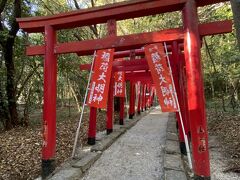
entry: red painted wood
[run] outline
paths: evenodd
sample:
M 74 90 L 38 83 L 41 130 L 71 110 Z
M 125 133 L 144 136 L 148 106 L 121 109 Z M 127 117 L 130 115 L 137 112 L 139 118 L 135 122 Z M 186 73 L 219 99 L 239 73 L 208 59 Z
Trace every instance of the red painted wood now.
M 149 95 L 147 97 L 147 107 L 150 108 L 150 96 L 151 98 L 150 94 L 151 88 L 149 83 L 148 88 L 148 93 Z
M 130 81 L 130 85 L 129 98 L 129 116 L 131 119 L 134 115 L 134 95 L 135 87 L 134 82 Z
M 129 57 L 130 56 L 130 52 L 132 51 L 128 50 L 125 50 L 127 51 L 121 51 L 115 52 L 114 57 L 114 58 L 118 58 Z M 143 49 L 135 49 L 135 55 L 138 56 L 143 56 L 144 57 L 145 56 L 144 51 Z
M 187 78 L 188 102 L 188 106 L 190 113 L 190 122 L 192 146 L 193 162 L 193 169 L 195 176 L 200 177 L 210 177 L 209 153 L 208 148 L 208 137 L 206 120 L 205 103 L 203 83 L 203 79 L 201 66 L 200 43 L 199 35 L 197 23 L 198 23 L 197 8 L 194 0 L 188 0 L 184 8 L 183 15 L 183 19 L 185 31 L 185 41 L 184 45 L 185 53 L 186 66 Z
M 120 3 L 115 3 L 111 5 L 107 5 L 100 7 L 79 10 L 60 14 L 56 15 L 41 17 L 21 18 L 17 19 L 21 28 L 27 32 L 43 32 L 44 25 L 49 25 L 53 26 L 57 29 L 62 29 L 86 26 L 94 24 L 106 23 L 110 19 L 122 20 L 131 18 L 157 14 L 166 12 L 170 12 L 182 9 L 183 6 L 186 0 L 137 0 L 133 1 Z
M 118 58 L 129 57 L 131 50 L 127 50 L 125 51 L 121 51 L 115 52 L 114 57 L 114 58 Z M 139 56 L 143 58 L 145 55 L 144 49 L 135 49 L 135 56 Z M 171 46 L 172 45 L 167 45 L 168 52 L 171 52 L 172 51 Z M 179 45 L 182 50 L 183 50 L 183 43 Z
M 114 95 L 114 79 L 115 78 L 111 77 L 111 81 L 109 87 L 108 101 L 107 108 L 107 119 L 106 126 L 107 132 L 109 132 L 110 133 L 113 129 L 113 121 L 114 123 L 113 119 L 114 115 L 113 117 L 113 112 L 114 98 L 113 93 Z
M 128 71 L 139 70 L 143 70 L 148 69 L 148 65 L 146 59 L 136 59 L 129 61 L 130 60 L 124 61 L 114 61 L 113 64 L 113 69 L 114 73 L 116 71 Z M 80 70 L 90 70 L 91 66 L 91 64 L 84 64 L 80 65 Z
M 107 110 L 107 124 L 106 126 L 107 134 L 111 133 L 113 131 L 114 113 L 114 74 L 112 71 L 111 77 L 111 81 L 110 81 L 108 97 Z M 117 34 L 116 21 L 115 19 L 110 19 L 112 20 L 108 20 L 107 24 L 108 32 L 108 37 L 116 37 Z
M 74 53 L 79 53 L 77 54 L 81 56 L 84 55 L 91 55 L 93 54 L 95 50 L 113 48 L 115 48 L 115 51 L 122 51 L 132 49 L 136 49 L 140 48 L 144 45 L 150 43 L 178 40 L 181 41 L 183 40 L 183 30 L 181 29 L 171 29 L 167 30 L 164 30 L 155 32 L 147 33 L 141 33 L 132 35 L 128 35 L 112 37 L 108 37 L 100 39 L 92 40 L 79 41 L 75 42 L 61 43 L 57 44 L 55 48 L 55 53 L 57 54 Z M 26 53 L 30 56 L 37 55 L 42 55 L 45 53 L 44 48 L 43 46 L 38 46 L 34 47 L 30 46 L 31 47 L 27 47 Z
M 155 96 L 155 92 L 154 89 L 155 89 L 152 85 L 152 91 L 153 91 L 151 99 L 151 106 L 153 106 L 153 104 Z
M 178 39 L 181 41 L 183 39 L 181 35 L 177 34 L 178 33 L 182 34 L 183 32 L 181 28 L 177 29 L 173 29 L 161 31 L 157 32 L 145 33 L 134 35 L 121 36 L 113 38 L 110 37 L 96 40 L 88 40 L 79 42 L 59 43 L 55 51 L 56 54 L 69 53 L 78 53 L 78 55 L 92 55 L 95 50 L 100 49 L 113 48 L 111 47 L 120 46 L 114 50 L 118 50 L 117 51 L 141 48 L 144 45 L 150 43 L 175 40 Z M 199 27 L 199 31 L 201 36 L 220 34 L 225 33 L 232 32 L 232 20 L 227 20 L 225 21 L 219 21 L 210 23 L 200 24 Z M 44 55 L 45 51 L 45 46 L 30 46 L 26 48 L 26 54 L 29 56 L 40 55 Z M 153 36 L 154 40 L 152 42 L 151 39 Z M 137 56 L 140 52 L 136 51 Z M 173 34 L 168 37 L 167 34 Z M 161 41 L 161 35 L 164 39 Z M 121 57 L 118 53 L 117 57 Z M 135 43 L 135 38 L 137 39 Z M 172 49 L 168 49 L 169 51 Z M 69 48 L 68 46 L 69 43 Z M 127 52 L 123 53 L 124 54 Z
M 138 65 L 124 66 L 119 66 L 113 67 L 113 70 L 114 72 L 119 71 L 131 72 L 134 71 L 144 71 L 149 70 L 149 69 L 148 65 L 141 64 L 143 65 Z
M 151 77 L 151 73 L 148 71 L 149 72 L 143 71 L 139 72 L 126 72 L 125 77 L 127 80 L 130 79 L 140 79 L 144 77 Z
M 146 84 L 141 85 L 143 86 L 142 89 L 143 89 L 142 93 L 141 97 L 142 95 L 141 99 L 142 97 L 141 104 L 141 109 L 143 113 L 145 107 L 144 106 L 144 96 L 145 98 L 144 94 L 146 93 Z
M 190 125 L 189 114 L 188 103 L 187 86 L 186 72 L 185 59 L 184 54 L 180 54 L 179 56 L 180 60 L 179 64 L 180 68 L 180 75 L 179 79 L 180 87 L 183 97 L 183 101 L 184 105 L 183 104 L 184 110 L 184 114 L 185 114 L 184 116 L 186 120 L 186 125 L 185 129 L 189 138 L 190 138 Z
M 226 20 L 222 21 L 219 21 L 207 23 L 201 24 L 198 25 L 199 29 L 199 33 L 201 37 L 205 36 L 221 34 L 228 33 L 232 32 L 233 23 L 232 20 Z
M 61 43 L 56 46 L 56 52 L 63 53 L 71 53 L 78 52 L 78 55 L 88 55 L 93 54 L 94 49 L 95 50 L 102 49 L 107 49 L 107 47 L 115 48 L 116 51 L 119 51 L 131 49 L 136 49 L 141 47 L 146 44 L 151 43 L 170 41 L 177 40 L 182 40 L 183 38 L 183 33 L 182 29 L 170 29 L 168 30 L 164 30 L 156 32 L 146 33 L 142 33 L 131 35 L 120 36 L 112 37 L 108 37 L 101 39 L 93 40 L 89 40 L 78 42 Z
M 44 99 L 43 114 L 44 136 L 43 134 L 44 140 L 42 150 L 42 159 L 45 160 L 50 160 L 54 158 L 56 149 L 56 99 L 57 93 L 56 89 L 57 83 L 57 58 L 55 54 L 54 56 L 54 46 L 56 42 L 56 34 L 54 30 L 51 26 L 46 26 L 45 29 L 46 54 L 44 60 L 44 94 L 43 101 Z
M 175 85 L 176 90 L 179 103 L 180 109 L 180 110 L 182 114 L 183 121 L 184 121 L 182 101 L 182 92 L 180 91 L 179 76 L 180 67 L 179 66 L 179 51 L 177 42 L 173 42 L 172 45 L 173 50 L 172 53 L 172 57 L 169 59 L 171 60 L 170 62 L 172 70 L 172 73 Z M 183 130 L 181 125 L 179 112 L 176 112 L 176 116 L 179 130 L 179 140 L 180 142 L 184 142 Z
M 140 114 L 141 108 L 141 98 L 142 88 L 142 84 L 138 84 L 141 86 L 137 88 L 140 88 L 140 90 L 138 90 L 138 103 L 137 110 L 138 114 Z
M 129 78 L 128 81 L 132 81 L 132 82 L 136 83 L 140 81 L 142 83 L 152 83 L 152 78 L 150 77 L 141 77 L 139 78 Z
M 136 109 L 135 105 L 136 107 L 136 95 L 137 97 L 136 90 L 136 82 L 133 82 L 133 94 L 132 99 L 133 97 L 133 102 L 132 111 L 133 115 L 135 115 Z
M 226 2 L 226 0 L 196 0 L 196 3 L 197 7 L 204 6 L 212 4 L 214 4 L 222 2 Z
M 116 3 L 109 5 L 104 5 L 106 6 L 78 10 L 74 11 L 50 16 L 41 17 L 19 18 L 17 20 L 19 24 L 20 28 L 27 32 L 44 32 L 44 25 L 50 25 L 57 29 L 62 29 L 86 26 L 94 24 L 106 23 L 108 19 L 113 19 L 120 20 L 151 15 L 159 14 L 161 13 L 177 11 L 182 9 L 184 4 L 188 0 L 136 0 L 128 2 Z M 220 2 L 228 1 L 226 0 L 210 0 L 206 1 L 200 0 L 196 0 L 198 6 L 203 6 Z
M 117 30 L 116 26 L 117 28 L 116 20 L 115 19 L 111 19 L 107 21 L 107 25 L 108 37 L 113 37 L 117 35 Z
M 148 84 L 147 82 L 146 84 L 144 96 L 144 109 L 147 110 L 147 96 L 146 96 Z
M 92 138 L 95 139 L 96 137 L 96 122 L 97 112 L 97 108 L 91 107 L 90 107 L 89 122 L 88 137 L 88 138 Z

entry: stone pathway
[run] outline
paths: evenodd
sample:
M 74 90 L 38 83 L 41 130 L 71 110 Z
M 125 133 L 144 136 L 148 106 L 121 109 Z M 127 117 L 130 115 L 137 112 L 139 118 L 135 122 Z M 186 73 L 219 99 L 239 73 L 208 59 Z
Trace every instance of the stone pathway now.
M 163 159 L 164 161 L 163 154 L 164 156 L 163 150 L 165 146 L 166 136 L 166 130 L 168 117 L 168 113 L 161 114 L 160 110 L 157 108 L 152 111 L 146 116 L 141 119 L 137 124 L 116 140 L 113 145 L 103 152 L 101 156 L 87 172 L 82 179 L 85 180 L 111 180 L 115 179 L 120 180 L 152 180 L 163 179 Z

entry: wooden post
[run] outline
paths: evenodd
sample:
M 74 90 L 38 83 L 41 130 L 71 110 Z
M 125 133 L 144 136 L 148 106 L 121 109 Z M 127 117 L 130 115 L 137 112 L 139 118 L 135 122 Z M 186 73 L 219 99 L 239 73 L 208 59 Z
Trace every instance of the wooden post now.
M 56 90 L 57 86 L 57 57 L 54 53 L 54 47 L 56 43 L 56 33 L 52 26 L 45 26 L 45 46 L 44 69 L 44 93 L 43 120 L 43 135 L 42 160 L 42 178 L 45 179 L 55 168 L 55 162 L 54 157 L 55 159 L 56 143 L 56 100 L 57 94 Z
M 145 96 L 144 95 L 146 92 L 146 85 L 145 84 L 141 85 L 143 86 L 142 89 L 142 96 L 141 107 L 142 113 L 144 110 L 144 100 Z
M 138 95 L 138 104 L 137 111 L 139 115 L 141 112 L 141 98 L 142 86 L 140 82 L 139 86 Z
M 114 79 L 112 76 L 111 78 L 109 90 L 108 102 L 107 107 L 107 115 L 106 130 L 107 134 L 109 134 L 113 132 L 113 119 L 114 107 L 113 109 L 114 101 Z
M 147 98 L 146 94 L 147 92 L 148 84 L 146 84 L 144 96 L 144 106 L 145 112 L 147 109 Z
M 97 112 L 97 108 L 91 107 L 90 108 L 89 124 L 88 135 L 88 144 L 90 145 L 94 145 L 96 142 L 96 122 Z
M 133 119 L 134 114 L 133 110 L 134 102 L 134 82 L 130 81 L 130 86 L 129 101 L 129 119 Z
M 180 89 L 180 85 L 179 81 L 180 75 L 180 66 L 179 49 L 178 44 L 175 40 L 173 43 L 172 41 L 172 49 L 171 64 L 173 77 L 179 102 L 180 110 L 182 114 L 182 116 L 184 127 L 186 127 L 185 120 L 185 115 L 183 111 L 184 107 L 183 106 L 183 98 L 182 93 Z M 176 116 L 177 120 L 179 137 L 180 145 L 180 149 L 182 154 L 187 155 L 186 148 L 184 140 L 183 130 L 181 124 L 180 119 L 179 112 L 176 112 Z
M 136 91 L 136 85 L 134 81 L 133 86 L 133 103 L 132 110 L 133 116 L 135 116 L 135 112 L 136 110 L 135 106 L 136 104 L 136 94 L 137 96 Z
M 124 104 L 125 98 L 124 97 L 120 97 L 120 118 L 119 123 L 120 125 L 124 125 Z
M 192 144 L 193 164 L 193 170 L 195 175 L 195 179 L 210 179 L 210 167 L 209 160 L 208 141 L 208 137 L 206 120 L 205 103 L 204 92 L 202 71 L 201 64 L 201 60 L 200 49 L 201 47 L 200 42 L 200 38 L 198 30 L 198 22 L 197 9 L 195 0 L 188 0 L 185 5 L 183 11 L 183 18 L 185 34 L 184 37 L 184 48 L 186 65 L 187 79 L 188 101 L 189 115 L 191 123 L 190 122 Z
M 181 54 L 180 52 L 180 57 L 179 61 L 180 65 L 180 88 L 182 93 L 183 99 L 184 114 L 185 120 L 186 125 L 185 130 L 187 134 L 189 139 L 191 138 L 190 131 L 190 126 L 189 113 L 188 102 L 187 87 L 186 72 L 185 59 L 184 54 Z
M 109 134 L 113 132 L 113 125 L 114 119 L 113 121 L 114 113 L 114 78 L 112 73 L 111 78 L 108 98 L 107 111 L 107 117 L 106 130 L 107 134 Z M 108 37 L 113 37 L 117 35 L 116 20 L 112 19 L 113 20 L 108 20 L 107 24 L 108 30 Z

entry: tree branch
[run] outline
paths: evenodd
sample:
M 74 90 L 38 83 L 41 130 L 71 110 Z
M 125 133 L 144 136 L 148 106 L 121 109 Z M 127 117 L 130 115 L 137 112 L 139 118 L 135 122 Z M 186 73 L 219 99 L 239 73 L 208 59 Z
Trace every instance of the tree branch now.
M 1 0 L 0 5 L 0 13 L 2 13 L 6 5 L 7 1 L 8 0 Z
M 25 86 L 28 82 L 29 80 L 34 74 L 36 70 L 40 65 L 39 63 L 31 72 L 31 73 L 28 74 L 28 75 L 22 84 L 22 85 L 17 94 L 16 98 L 17 100 L 20 96 Z
M 217 73 L 217 71 L 214 60 L 211 54 L 207 43 L 205 38 L 203 38 L 204 42 L 206 47 L 207 53 L 208 54 L 211 61 L 214 69 L 214 73 Z
M 97 26 L 95 25 L 90 25 L 89 27 L 91 31 L 92 31 L 96 38 L 98 38 L 99 35 L 98 34 Z M 74 4 L 76 9 L 80 9 L 80 7 L 77 2 L 78 1 L 74 0 Z M 91 6 L 94 7 L 95 7 L 95 4 L 93 0 L 91 0 Z
M 15 0 L 14 3 L 13 11 L 13 15 L 14 17 L 12 22 L 10 26 L 11 30 L 10 28 L 9 34 L 11 37 L 9 38 L 14 38 L 16 35 L 19 29 L 19 25 L 16 20 L 16 18 L 17 18 L 21 17 L 22 11 L 21 5 L 22 1 L 23 0 Z
M 74 4 L 76 8 L 76 9 L 80 9 L 80 7 L 77 2 L 78 1 L 74 0 Z
M 234 20 L 234 24 L 235 26 L 237 39 L 239 50 L 240 52 L 240 1 L 238 0 L 230 0 L 233 13 Z

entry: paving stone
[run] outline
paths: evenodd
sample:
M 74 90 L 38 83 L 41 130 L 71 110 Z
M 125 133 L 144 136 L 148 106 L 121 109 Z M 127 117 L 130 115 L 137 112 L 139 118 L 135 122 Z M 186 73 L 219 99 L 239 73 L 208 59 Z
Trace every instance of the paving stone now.
M 133 119 L 130 120 L 126 122 L 125 123 L 122 127 L 122 128 L 129 129 L 134 126 L 137 122 L 139 120 Z
M 178 141 L 166 140 L 166 146 L 165 150 L 167 154 L 180 154 L 179 142 Z
M 176 133 L 177 133 L 177 131 L 176 126 L 171 126 L 167 128 L 167 132 Z
M 166 140 L 167 138 L 167 140 L 178 141 L 178 135 L 175 133 L 167 132 Z
M 102 132 L 98 132 L 96 135 L 96 141 L 100 141 L 106 137 L 107 135 L 106 136 L 106 131 L 100 131 Z
M 117 130 L 119 130 L 121 127 L 122 126 L 118 124 L 114 124 L 114 128 L 112 129 Z
M 165 170 L 165 180 L 187 180 L 186 174 L 182 171 L 170 170 Z
M 84 172 L 88 169 L 89 169 L 92 164 L 100 157 L 101 153 L 99 152 L 90 152 L 88 153 L 87 153 L 85 157 L 84 157 L 80 160 L 76 162 L 76 163 L 72 165 L 72 167 L 77 168 L 81 168 L 82 172 Z
M 92 146 L 91 150 L 92 152 L 95 151 L 103 151 L 111 145 L 115 140 L 116 139 L 121 135 L 121 131 L 116 131 L 114 132 L 113 132 L 105 138 L 98 142 L 93 146 Z
M 125 133 L 127 130 L 126 128 L 121 128 L 116 131 L 118 131 L 122 134 L 121 135 Z
M 70 167 L 63 169 L 55 174 L 50 178 L 48 179 L 51 180 L 67 180 L 65 179 L 72 180 L 77 180 L 81 178 L 83 174 L 80 168 L 77 168 Z
M 165 169 L 176 170 L 183 171 L 184 169 L 181 157 L 180 155 L 169 154 L 165 154 L 164 161 L 164 167 Z

